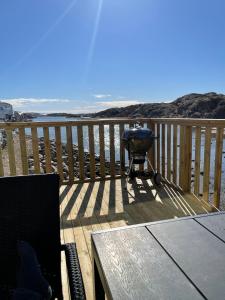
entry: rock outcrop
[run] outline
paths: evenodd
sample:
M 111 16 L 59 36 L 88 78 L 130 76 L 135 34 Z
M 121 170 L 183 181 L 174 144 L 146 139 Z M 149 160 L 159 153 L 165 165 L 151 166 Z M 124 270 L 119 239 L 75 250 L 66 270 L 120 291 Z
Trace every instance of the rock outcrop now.
M 147 117 L 168 117 L 203 118 L 210 118 L 219 119 L 225 118 L 225 95 L 212 92 L 211 93 L 201 94 L 194 93 L 183 96 L 172 102 L 168 103 L 150 103 L 134 105 L 129 106 L 120 108 L 113 108 L 102 111 L 95 114 L 94 116 L 99 118 L 104 117 L 108 118 L 111 117 L 134 117 L 138 116 Z
M 3 149 L 6 147 L 7 143 L 7 138 L 6 131 L 4 129 L 0 129 L 0 148 Z
M 14 111 L 14 114 L 10 121 L 19 122 L 25 122 L 32 119 L 40 116 L 42 114 L 30 112 L 26 112 L 22 113 L 17 111 Z
M 46 160 L 45 149 L 44 138 L 42 137 L 38 139 L 39 154 L 40 170 L 41 173 L 46 173 Z M 63 175 L 64 179 L 69 180 L 68 154 L 67 147 L 63 142 L 62 147 L 62 163 Z M 56 143 L 53 138 L 50 142 L 51 166 L 51 171 L 57 173 L 57 166 Z M 79 163 L 78 146 L 73 144 L 73 159 L 74 163 L 73 166 L 74 176 L 79 178 Z M 84 176 L 90 178 L 90 156 L 89 152 L 85 150 L 84 153 Z M 34 163 L 34 158 L 32 154 L 28 158 L 29 174 L 35 174 Z M 100 175 L 100 157 L 97 155 L 95 155 L 95 173 L 98 178 Z M 105 163 L 105 174 L 108 175 L 110 174 L 110 162 L 106 160 Z M 120 168 L 120 164 L 116 161 L 115 168 L 116 174 L 119 174 Z

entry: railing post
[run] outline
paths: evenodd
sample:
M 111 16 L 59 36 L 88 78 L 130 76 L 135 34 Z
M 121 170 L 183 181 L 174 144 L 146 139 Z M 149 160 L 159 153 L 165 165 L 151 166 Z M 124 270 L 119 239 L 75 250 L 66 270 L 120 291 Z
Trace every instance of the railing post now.
M 20 147 L 21 155 L 22 171 L 23 175 L 28 175 L 28 167 L 27 152 L 26 143 L 25 128 L 21 127 L 20 129 L 19 127 L 19 133 Z
M 167 157 L 166 155 L 167 159 L 167 180 L 170 181 L 171 181 L 171 124 L 167 124 Z
M 196 126 L 195 129 L 195 160 L 194 183 L 194 192 L 196 196 L 199 196 L 199 192 L 200 176 L 200 172 L 201 154 L 201 128 L 200 126 Z
M 74 180 L 74 164 L 73 149 L 72 132 L 72 128 L 71 126 L 67 126 L 66 129 L 66 134 L 67 140 L 66 144 L 68 156 L 68 160 L 69 180 L 70 184 L 72 184 Z
M 0 146 L 0 176 L 4 176 L 4 170 L 3 161 L 2 154 L 1 143 Z
M 11 128 L 6 130 L 7 134 L 7 140 L 8 156 L 9 161 L 10 175 L 12 176 L 16 175 L 16 162 L 15 155 L 14 144 L 12 130 Z
M 44 136 L 44 140 L 45 152 L 46 173 L 50 173 L 52 172 L 51 163 L 51 146 L 49 136 L 49 127 L 46 127 L 46 125 L 43 129 Z
M 56 142 L 55 140 L 56 148 L 56 152 L 57 166 L 57 170 L 60 176 L 60 182 L 62 183 L 64 178 L 63 169 L 62 151 L 61 134 L 61 128 L 60 126 L 56 126 L 55 129 L 55 134 Z
M 182 189 L 183 188 L 184 174 L 185 167 L 184 166 L 185 155 L 184 154 L 185 148 L 184 143 L 185 145 L 185 135 L 184 130 L 185 132 L 185 127 L 181 125 L 179 129 L 180 129 L 179 132 L 179 185 Z
M 177 184 L 177 125 L 173 125 L 173 183 L 176 184 Z
M 81 125 L 78 125 L 77 128 L 78 145 L 78 150 L 79 166 L 79 178 L 80 180 L 84 180 L 85 176 L 84 171 L 84 154 L 83 137 L 83 129 Z
M 100 150 L 99 148 L 100 158 L 100 174 L 101 178 L 104 178 L 105 176 L 105 148 L 104 131 L 104 124 L 100 124 L 99 127 L 99 144 Z
M 120 142 L 120 169 L 121 175 L 124 175 L 125 173 L 125 149 L 124 145 L 122 141 L 122 137 L 124 130 L 124 124 L 120 124 L 119 126 Z
M 110 176 L 113 177 L 115 176 L 115 143 L 114 139 L 115 135 L 114 130 L 114 124 L 110 124 L 109 127 L 110 146 Z
M 217 128 L 216 137 L 216 143 L 215 160 L 214 179 L 214 204 L 218 209 L 220 205 L 221 181 L 222 165 L 222 156 L 223 144 L 223 140 L 224 128 Z
M 191 188 L 191 168 L 192 148 L 192 128 L 191 126 L 187 126 L 183 127 L 183 125 L 180 130 L 180 181 L 180 185 L 184 192 L 190 192 Z
M 211 127 L 206 127 L 205 132 L 205 140 L 204 159 L 204 166 L 203 185 L 203 200 L 207 202 L 209 201 L 209 195 L 210 169 L 210 164 L 211 146 Z
M 160 125 L 161 124 L 157 123 L 157 144 L 156 142 L 157 148 L 157 172 L 160 173 L 161 171 L 161 161 L 160 152 L 161 142 L 160 129 Z
M 92 180 L 95 180 L 96 175 L 95 160 L 95 154 L 94 137 L 94 130 L 93 125 L 88 125 L 88 131 L 89 143 L 89 147 L 90 163 L 90 176 Z
M 165 124 L 162 124 L 161 130 L 162 128 L 161 144 L 161 152 L 162 168 L 162 177 L 165 178 Z
M 150 161 L 154 169 L 155 169 L 156 163 L 155 158 L 156 158 L 155 154 L 156 150 L 156 141 L 154 140 L 153 144 L 149 151 L 148 152 L 148 158 Z M 151 121 L 151 118 L 150 120 L 147 124 L 148 128 L 149 128 L 153 131 L 154 135 L 156 135 L 155 128 L 155 123 Z M 149 167 L 151 166 L 148 166 L 148 170 L 151 171 Z
M 39 153 L 38 138 L 37 131 L 37 127 L 33 127 L 31 128 L 32 138 L 32 146 L 34 162 L 34 169 L 36 174 L 40 174 L 40 164 Z

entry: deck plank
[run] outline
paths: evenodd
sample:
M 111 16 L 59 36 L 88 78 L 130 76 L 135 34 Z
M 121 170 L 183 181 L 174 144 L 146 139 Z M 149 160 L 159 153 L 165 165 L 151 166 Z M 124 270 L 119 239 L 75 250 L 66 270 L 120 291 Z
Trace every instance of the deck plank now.
M 94 231 L 142 223 L 200 214 L 210 211 L 210 206 L 203 201 L 200 201 L 189 193 L 183 194 L 182 191 L 167 182 L 163 182 L 159 187 L 155 187 L 151 180 L 137 179 L 128 183 L 125 190 L 125 179 L 118 179 L 114 180 L 94 182 L 61 187 L 61 205 L 60 209 L 61 221 L 61 243 L 76 242 L 87 299 L 93 299 L 92 256 L 90 234 Z M 65 282 L 63 288 L 66 292 L 66 286 Z
M 69 190 L 67 194 L 67 202 L 65 207 L 64 205 L 64 215 L 60 216 L 63 220 L 64 228 L 64 236 L 65 242 L 76 242 L 77 250 L 81 268 L 84 284 L 87 299 L 92 299 L 92 292 L 93 288 L 92 277 L 92 268 L 91 259 L 86 239 L 87 234 L 85 226 L 83 226 L 79 218 L 76 218 L 78 209 L 73 197 L 78 195 L 77 189 L 79 189 L 78 185 L 73 185 Z

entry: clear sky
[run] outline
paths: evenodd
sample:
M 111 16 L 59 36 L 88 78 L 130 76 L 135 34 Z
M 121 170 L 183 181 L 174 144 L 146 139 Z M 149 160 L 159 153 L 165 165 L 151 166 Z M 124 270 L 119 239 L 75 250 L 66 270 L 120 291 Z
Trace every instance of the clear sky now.
M 97 111 L 114 106 L 121 106 L 143 102 L 169 101 L 188 93 L 195 92 L 203 93 L 213 91 L 225 94 L 225 0 L 219 0 L 34 0 L 0 0 L 0 99 L 11 102 L 16 110 L 47 112 L 63 111 L 76 113 Z

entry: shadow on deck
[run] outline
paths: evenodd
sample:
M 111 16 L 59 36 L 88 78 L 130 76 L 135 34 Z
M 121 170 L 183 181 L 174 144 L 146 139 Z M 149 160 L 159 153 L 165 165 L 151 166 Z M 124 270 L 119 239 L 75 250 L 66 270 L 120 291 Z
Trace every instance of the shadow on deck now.
M 191 194 L 185 194 L 180 190 L 174 186 L 168 183 L 163 183 L 159 186 L 154 186 L 150 180 L 136 179 L 128 184 L 124 189 L 126 182 L 124 178 L 114 180 L 77 184 L 70 186 L 61 186 L 61 234 L 62 242 L 76 242 L 83 276 L 87 299 L 92 299 L 92 280 L 91 245 L 90 234 L 92 231 L 108 229 L 122 226 L 155 221 L 205 213 L 209 212 L 212 209 L 208 205 Z

